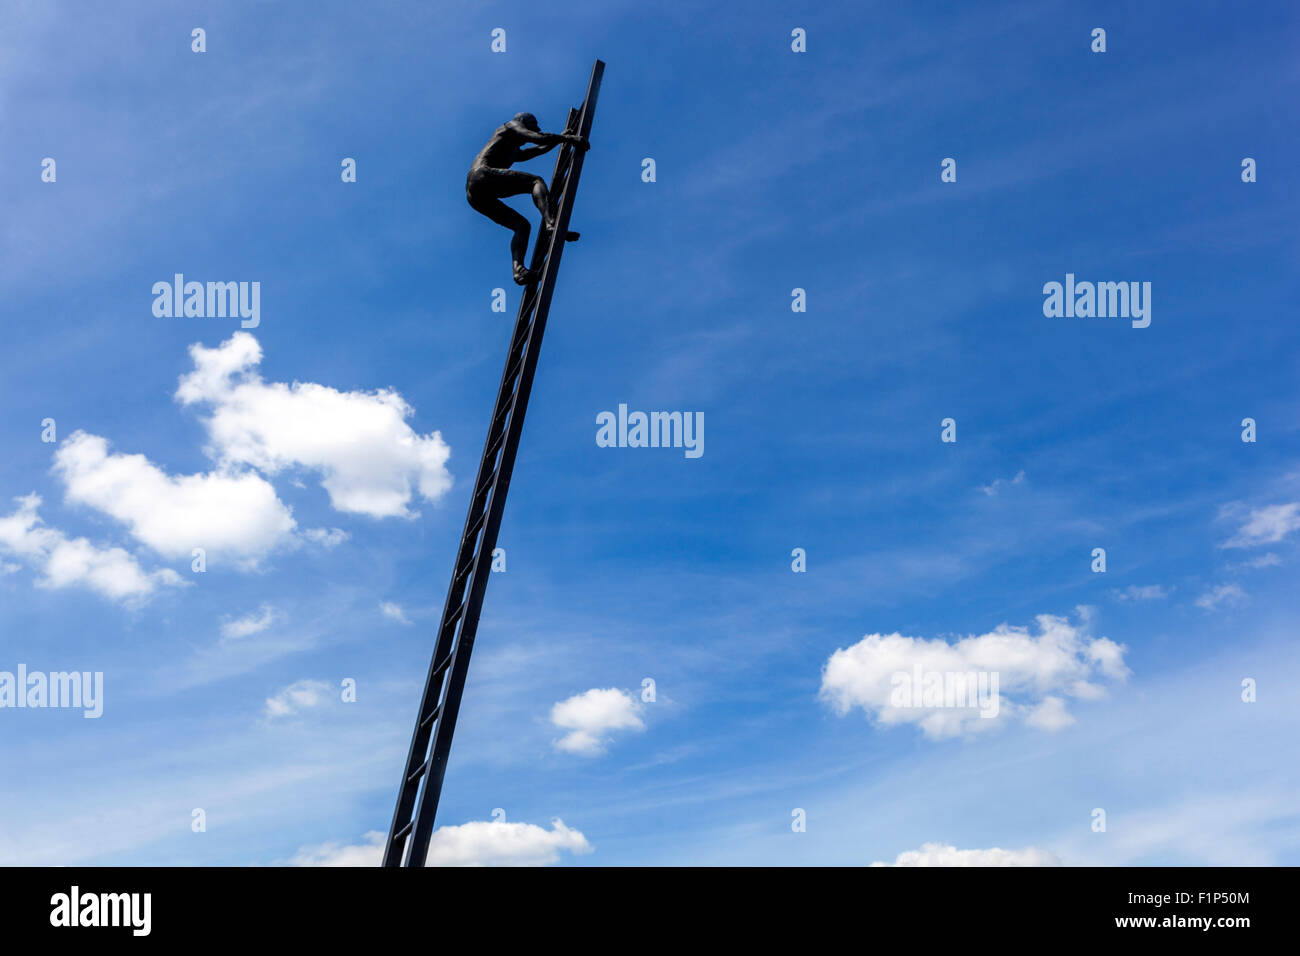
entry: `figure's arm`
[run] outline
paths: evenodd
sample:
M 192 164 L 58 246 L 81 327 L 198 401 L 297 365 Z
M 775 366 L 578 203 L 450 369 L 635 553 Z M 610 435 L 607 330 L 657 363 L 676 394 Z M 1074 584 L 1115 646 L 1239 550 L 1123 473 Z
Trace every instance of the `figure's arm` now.
M 516 161 L 521 162 L 525 162 L 531 159 L 542 155 L 550 151 L 557 143 L 551 143 L 546 145 L 528 146 L 522 146 L 518 148 Z
M 562 133 L 548 133 L 530 130 L 512 119 L 506 125 L 514 134 L 528 143 L 539 147 L 544 147 L 543 151 L 548 150 L 561 143 L 567 143 L 585 148 L 587 141 L 581 137 L 574 134 Z M 526 154 L 528 158 L 542 153 L 534 152 Z
M 534 145 L 552 147 L 560 142 L 560 137 L 556 134 L 551 134 L 531 130 L 515 120 L 511 120 L 505 125 L 516 137 Z

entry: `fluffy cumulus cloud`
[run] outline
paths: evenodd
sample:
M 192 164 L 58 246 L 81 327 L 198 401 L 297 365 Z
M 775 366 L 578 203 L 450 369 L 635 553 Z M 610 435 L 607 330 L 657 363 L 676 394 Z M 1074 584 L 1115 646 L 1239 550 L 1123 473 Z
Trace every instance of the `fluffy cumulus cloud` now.
M 1057 730 L 1074 722 L 1066 707 L 1065 698 L 1095 699 L 1105 694 L 1104 682 L 1125 680 L 1129 672 L 1122 659 L 1126 649 L 1105 637 L 1093 638 L 1086 634 L 1088 615 L 1083 613 L 1078 627 L 1061 617 L 1041 614 L 1036 620 L 1037 632 L 1004 624 L 989 633 L 953 641 L 871 633 L 852 646 L 836 650 L 824 665 L 820 695 L 840 716 L 858 707 L 882 725 L 914 723 L 930 738 L 954 737 L 988 729 L 1015 718 L 1043 730 Z
M 1063 698 L 1055 696 L 1047 696 L 1041 702 L 1029 709 L 1024 718 L 1026 723 L 1041 730 L 1050 731 L 1056 731 L 1075 723 L 1075 718 L 1067 711 Z
M 558 862 L 561 853 L 583 854 L 592 852 L 592 847 L 584 835 L 556 818 L 549 829 L 533 824 L 498 821 L 474 821 L 462 825 L 441 827 L 432 836 L 426 861 L 428 866 L 542 866 Z M 382 859 L 385 834 L 371 830 L 360 845 L 329 843 L 301 848 L 289 862 L 295 866 L 340 867 L 351 866 L 378 866 Z
M 335 509 L 377 517 L 410 516 L 409 504 L 415 492 L 427 500 L 434 500 L 450 489 L 451 477 L 445 466 L 450 451 L 438 432 L 420 436 L 405 422 L 413 410 L 396 391 L 346 392 L 315 383 L 266 383 L 257 372 L 263 353 L 255 337 L 240 331 L 215 349 L 196 344 L 189 349 L 195 369 L 182 377 L 175 397 L 180 403 L 210 409 L 205 422 L 211 441 L 211 451 L 223 465 L 249 465 L 271 475 L 295 467 L 316 471 Z
M 450 451 L 437 432 L 420 436 L 405 423 L 412 410 L 396 391 L 344 392 L 315 383 L 264 383 L 256 371 L 263 353 L 255 338 L 241 331 L 215 349 L 192 345 L 193 371 L 181 377 L 176 397 L 180 403 L 208 408 L 209 452 L 218 460 L 214 471 L 172 475 L 144 455 L 115 452 L 106 438 L 77 430 L 54 454 L 54 472 L 63 482 L 67 503 L 91 508 L 118 521 L 134 540 L 166 559 L 189 561 L 199 548 L 208 562 L 216 560 L 241 570 L 255 569 L 272 550 L 308 543 L 331 549 L 348 540 L 348 532 L 338 528 L 313 528 L 300 532 L 292 513 L 266 477 L 291 468 L 317 472 L 336 510 L 375 516 L 413 516 L 408 506 L 416 494 L 429 501 L 448 491 L 452 480 L 445 467 Z M 137 602 L 161 587 L 184 583 L 173 570 L 144 571 L 137 557 L 119 547 L 99 547 L 46 526 L 36 512 L 41 500 L 33 495 L 19 499 L 19 509 L 0 520 L 0 558 L 18 558 L 42 573 L 41 584 L 50 587 L 84 586 L 115 599 Z M 271 623 L 259 617 L 226 624 L 226 638 L 250 635 Z M 2 559 L 0 575 L 13 574 L 21 565 Z
M 570 731 L 553 745 L 563 751 L 589 756 L 598 755 L 604 751 L 609 741 L 609 733 L 618 730 L 643 730 L 645 725 L 642 719 L 640 705 L 632 695 L 625 691 L 613 688 L 592 689 L 554 704 L 550 718 L 555 727 Z
M 60 531 L 45 525 L 37 512 L 42 502 L 39 496 L 32 494 L 17 499 L 17 510 L 6 516 L 0 516 L 0 553 L 20 559 L 41 573 L 39 585 L 51 588 L 83 587 L 115 600 L 133 603 L 145 600 L 160 587 L 177 586 L 183 583 L 179 575 L 168 569 L 146 572 L 132 555 L 118 547 L 99 548 L 83 537 L 70 538 Z M 17 565 L 5 564 L 6 571 L 17 570 Z
M 432 866 L 542 866 L 557 862 L 562 851 L 574 854 L 584 854 L 592 852 L 591 844 L 580 831 L 568 827 L 557 817 L 549 830 L 534 824 L 499 821 L 474 821 L 462 825 L 442 827 L 435 831 L 431 839 L 427 863 Z
M 294 715 L 310 709 L 318 708 L 331 700 L 335 689 L 329 684 L 319 680 L 303 679 L 288 686 L 275 695 L 265 700 L 265 715 L 270 718 L 284 717 Z
M 378 867 L 382 860 L 385 834 L 378 831 L 370 831 L 364 834 L 362 844 L 344 844 L 333 842 L 301 847 L 288 862 L 290 866 L 307 867 Z
M 918 850 L 901 852 L 893 863 L 875 862 L 872 867 L 1034 867 L 1061 866 L 1059 859 L 1049 851 L 1033 847 L 1016 850 L 1005 850 L 1000 848 L 960 850 L 954 846 L 937 843 L 926 843 Z
M 1222 546 L 1228 548 L 1243 548 L 1275 543 L 1280 541 L 1292 532 L 1300 528 L 1300 501 L 1263 507 L 1251 510 L 1237 532 Z
M 334 548 L 350 539 L 350 535 L 341 529 L 335 528 L 315 528 L 304 531 L 303 536 L 306 540 L 326 548 Z
M 189 559 L 194 548 L 203 548 L 208 558 L 227 557 L 241 563 L 253 563 L 292 536 L 296 524 L 287 506 L 279 500 L 272 485 L 256 473 L 212 473 L 170 476 L 142 455 L 113 453 L 104 438 L 77 431 L 64 442 L 55 455 L 55 471 L 63 480 L 68 501 L 92 507 L 123 523 L 132 536 L 165 557 Z

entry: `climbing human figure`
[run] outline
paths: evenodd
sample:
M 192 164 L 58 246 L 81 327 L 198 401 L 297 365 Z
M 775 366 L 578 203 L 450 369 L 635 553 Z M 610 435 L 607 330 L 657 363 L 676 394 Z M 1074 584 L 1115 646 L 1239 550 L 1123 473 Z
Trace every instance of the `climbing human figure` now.
M 545 181 L 539 176 L 510 168 L 514 163 L 526 161 L 546 153 L 563 142 L 585 149 L 589 146 L 585 138 L 567 133 L 542 133 L 534 115 L 524 112 L 499 127 L 474 160 L 467 176 L 466 193 L 469 206 L 512 231 L 511 250 L 514 281 L 521 286 L 537 280 L 537 274 L 524 265 L 531 225 L 524 216 L 503 202 L 502 198 L 530 193 L 542 217 L 542 229 L 549 232 L 554 228 L 554 212 Z M 566 232 L 566 241 L 575 241 L 580 237 L 577 232 Z

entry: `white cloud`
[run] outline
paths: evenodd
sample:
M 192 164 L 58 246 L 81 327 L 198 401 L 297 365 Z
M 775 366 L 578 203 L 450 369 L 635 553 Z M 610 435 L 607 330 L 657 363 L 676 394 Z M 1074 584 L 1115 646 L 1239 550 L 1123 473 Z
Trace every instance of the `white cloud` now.
M 980 490 L 990 497 L 997 495 L 1002 487 L 1020 485 L 1025 480 L 1025 473 L 1022 469 L 1012 479 L 1004 479 L 1000 478 L 996 479 L 990 484 L 981 486 Z
M 400 605 L 392 602 L 382 602 L 380 606 L 381 613 L 388 618 L 399 623 L 406 624 L 412 623 L 406 615 Z
M 1167 598 L 1170 592 L 1160 585 L 1137 586 L 1131 585 L 1122 591 L 1115 592 L 1117 598 L 1122 601 L 1132 600 L 1136 601 L 1151 600 L 1161 600 Z
M 106 439 L 78 431 L 68 438 L 55 454 L 55 469 L 65 483 L 68 501 L 89 505 L 125 524 L 135 538 L 166 557 L 188 559 L 195 548 L 204 548 L 209 561 L 215 556 L 229 556 L 238 563 L 253 563 L 291 536 L 296 526 L 289 509 L 277 498 L 274 488 L 257 474 L 228 472 L 170 476 L 140 454 L 111 454 Z
M 11 514 L 0 518 L 0 551 L 24 561 L 44 574 L 37 584 L 48 588 L 84 587 L 115 600 L 138 603 L 160 587 L 184 584 L 178 573 L 168 569 L 146 572 L 132 555 L 118 547 L 98 548 L 85 538 L 68 538 L 63 532 L 45 525 L 37 513 L 42 498 L 32 494 L 16 499 L 19 507 Z M 17 565 L 5 565 L 14 570 Z
M 592 852 L 592 846 L 581 832 L 567 827 L 557 817 L 549 830 L 537 825 L 524 823 L 474 821 L 462 825 L 442 827 L 436 830 L 431 838 L 427 866 L 540 866 L 557 862 L 561 850 L 580 855 Z
M 1247 603 L 1248 599 L 1247 594 L 1238 586 L 1230 583 L 1217 586 L 1199 596 L 1195 602 L 1196 606 L 1208 611 L 1223 607 L 1236 607 Z
M 337 528 L 316 528 L 303 531 L 303 537 L 309 541 L 327 548 L 333 548 L 349 540 L 350 536 L 347 532 Z
M 1056 730 L 1072 722 L 1061 695 L 1093 700 L 1106 692 L 1097 679 L 1124 680 L 1129 672 L 1122 659 L 1126 648 L 1104 637 L 1092 638 L 1086 634 L 1087 618 L 1077 628 L 1061 617 L 1042 614 L 1036 618 L 1039 634 L 1032 636 L 1028 628 L 1002 625 L 988 634 L 966 637 L 951 644 L 944 640 L 908 637 L 900 634 L 870 634 L 849 648 L 836 650 L 824 665 L 820 695 L 841 717 L 857 706 L 885 726 L 914 722 L 930 738 L 951 737 L 984 730 L 1002 722 L 1001 718 L 1020 718 L 1043 730 Z M 992 699 L 992 675 L 997 674 L 996 716 L 985 718 L 977 708 L 939 705 L 911 706 L 894 694 L 901 681 L 913 682 L 918 671 L 927 681 L 931 675 L 989 674 L 988 692 Z
M 72 434 L 56 451 L 54 469 L 64 483 L 67 501 L 92 507 L 122 523 L 134 538 L 169 559 L 189 559 L 196 548 L 203 549 L 208 560 L 224 560 L 240 568 L 254 567 L 276 547 L 300 543 L 291 509 L 280 500 L 269 480 L 247 466 L 272 475 L 293 465 L 318 471 L 335 509 L 377 516 L 412 515 L 407 506 L 415 493 L 431 501 L 447 491 L 452 481 L 444 465 L 450 453 L 438 432 L 419 436 L 404 422 L 412 410 L 396 391 L 344 392 L 313 383 L 264 383 L 257 372 L 262 350 L 252 335 L 240 332 L 215 349 L 191 346 L 195 370 L 182 377 L 175 397 L 183 404 L 203 404 L 212 410 L 206 423 L 218 469 L 204 473 L 172 475 L 141 454 L 114 453 L 105 438 L 79 431 Z M 142 594 L 169 580 L 144 574 L 124 550 L 97 551 L 82 539 L 66 542 L 55 551 L 49 529 L 38 529 L 52 558 L 43 561 L 50 582 L 93 580 L 92 586 L 112 596 Z M 327 548 L 348 540 L 348 533 L 338 528 L 312 528 L 301 538 Z
M 1051 732 L 1058 730 L 1075 723 L 1075 718 L 1067 712 L 1063 698 L 1050 696 L 1044 699 L 1025 716 L 1026 723 L 1039 729 Z
M 266 630 L 278 618 L 278 612 L 268 605 L 262 605 L 259 610 L 239 618 L 222 623 L 221 632 L 223 639 L 234 640 L 245 638 Z
M 432 834 L 426 866 L 542 866 L 557 862 L 562 851 L 574 854 L 592 853 L 591 845 L 580 831 L 567 827 L 557 817 L 549 830 L 534 824 L 499 821 L 473 821 L 462 825 L 440 827 Z M 329 843 L 301 848 L 290 861 L 290 865 L 321 867 L 379 866 L 382 858 L 386 834 L 372 831 L 365 835 L 363 845 Z
M 175 398 L 183 404 L 210 406 L 211 414 L 205 422 L 212 444 L 210 451 L 225 465 L 248 464 L 270 475 L 295 466 L 317 471 L 335 509 L 378 517 L 411 515 L 408 505 L 415 491 L 426 500 L 435 500 L 452 486 L 445 464 L 451 452 L 438 431 L 421 436 L 405 423 L 413 410 L 394 389 L 343 392 L 315 383 L 265 383 L 257 372 L 263 354 L 257 340 L 246 332 L 238 332 L 214 350 L 195 343 L 190 349 L 195 371 L 182 376 Z
M 304 679 L 291 684 L 272 697 L 266 699 L 265 715 L 270 718 L 289 716 L 307 709 L 316 708 L 331 700 L 334 688 L 323 681 Z
M 290 866 L 305 867 L 377 867 L 381 864 L 386 834 L 378 831 L 370 831 L 363 835 L 363 843 L 359 845 L 348 845 L 332 842 L 301 847 L 288 862 Z
M 1278 542 L 1291 532 L 1300 528 L 1300 501 L 1253 509 L 1241 527 L 1234 536 L 1221 546 L 1227 548 L 1236 548 L 1249 547 Z
M 919 850 L 901 852 L 893 863 L 875 862 L 872 867 L 1037 867 L 1061 866 L 1059 859 L 1049 851 L 1030 846 L 1019 850 L 1006 850 L 996 847 L 988 849 L 958 850 L 955 846 L 936 843 L 925 843 Z
M 601 689 L 594 688 L 555 704 L 551 711 L 550 719 L 554 725 L 571 732 L 553 744 L 559 750 L 590 756 L 602 754 L 608 741 L 607 735 L 610 731 L 625 729 L 644 730 L 640 705 L 631 694 L 615 688 Z

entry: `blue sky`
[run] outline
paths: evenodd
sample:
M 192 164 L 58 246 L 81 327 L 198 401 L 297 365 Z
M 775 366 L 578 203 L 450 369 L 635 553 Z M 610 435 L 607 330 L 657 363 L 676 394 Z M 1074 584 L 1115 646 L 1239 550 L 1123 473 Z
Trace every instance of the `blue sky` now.
M 496 125 L 526 109 L 552 130 L 579 101 L 594 57 L 609 64 L 565 258 L 499 543 L 508 568 L 491 579 L 440 811 L 439 859 L 457 862 L 871 864 L 934 844 L 1074 864 L 1300 864 L 1295 568 L 1300 552 L 1300 442 L 1297 435 L 1296 12 L 1292 5 L 1060 3 L 756 4 L 707 14 L 669 3 L 326 3 L 302 12 L 272 4 L 135 2 L 124 12 L 71 3 L 11 2 L 0 37 L 0 288 L 7 320 L 0 388 L 0 670 L 104 672 L 104 716 L 67 709 L 0 709 L 0 863 L 229 865 L 372 861 L 392 804 L 513 316 L 506 233 L 469 210 L 461 187 L 468 164 Z M 1003 674 L 1004 708 L 938 735 L 880 701 L 881 675 L 920 659 L 988 663 Z M 596 446 L 596 415 L 618 408 L 703 412 L 705 453 Z M 153 315 L 151 287 L 178 272 L 198 281 L 260 281 L 261 321 Z M 1151 322 L 1044 316 L 1044 283 L 1081 280 L 1151 282 Z M 201 358 L 228 374 L 199 382 L 194 402 L 176 395 Z M 203 536 L 222 538 L 199 575 L 187 555 Z M 493 288 L 507 289 L 509 313 L 490 311 Z M 356 158 L 357 183 L 340 182 L 342 158 Z

